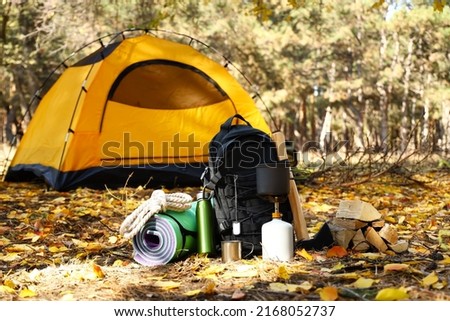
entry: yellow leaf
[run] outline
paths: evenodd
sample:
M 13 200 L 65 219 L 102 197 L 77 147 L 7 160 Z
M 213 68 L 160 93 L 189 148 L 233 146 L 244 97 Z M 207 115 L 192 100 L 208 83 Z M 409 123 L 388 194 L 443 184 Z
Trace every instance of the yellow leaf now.
M 270 290 L 277 292 L 284 292 L 288 291 L 287 285 L 285 283 L 275 282 L 274 283 L 270 283 L 269 286 Z
M 433 7 L 435 11 L 443 12 L 443 10 L 446 4 L 446 0 L 434 0 L 433 3 Z
M 290 277 L 288 272 L 285 266 L 284 265 L 280 265 L 278 269 L 278 274 L 279 278 L 286 280 L 290 279 L 288 278 Z
M 377 294 L 375 298 L 376 301 L 391 301 L 408 299 L 410 297 L 409 296 L 405 289 L 401 288 L 386 288 L 381 290 L 377 293 Z
M 331 268 L 332 271 L 338 271 L 343 269 L 344 267 L 345 269 L 345 265 L 340 262 L 338 263 Z
M 56 246 L 51 246 L 50 245 L 49 250 L 51 253 L 55 253 L 64 252 L 68 250 L 67 247 L 63 246 L 58 247 Z
M 10 262 L 21 258 L 19 254 L 17 253 L 9 253 L 6 255 L 0 255 L 0 261 Z
M 429 274 L 425 277 L 422 280 L 422 285 L 426 287 L 430 286 L 439 281 L 439 279 L 435 272 L 433 270 L 433 272 Z
M 34 297 L 38 294 L 32 290 L 25 288 L 26 289 L 22 289 L 19 293 L 19 297 L 24 298 Z
M 210 280 L 208 280 L 205 285 L 202 289 L 202 291 L 206 294 L 214 294 L 215 292 L 216 285 L 214 281 Z
M 110 242 L 108 243 L 114 244 L 116 243 L 118 239 L 117 236 L 110 236 L 108 241 Z
M 190 297 L 195 296 L 201 293 L 202 291 L 201 289 L 198 289 L 194 290 L 188 291 L 184 293 L 185 296 L 189 296 Z
M 298 254 L 304 258 L 309 261 L 312 261 L 313 259 L 313 257 L 304 249 L 303 249 L 296 254 Z
M 270 290 L 278 292 L 298 292 L 302 290 L 308 291 L 313 287 L 310 283 L 305 281 L 301 285 L 297 284 L 285 283 L 278 282 L 270 283 L 269 286 Z
M 74 301 L 74 297 L 73 293 L 67 293 L 63 295 L 62 296 L 60 299 L 60 301 Z
M 222 275 L 224 276 L 222 277 L 227 278 L 240 277 L 244 278 L 249 277 L 254 277 L 258 276 L 258 271 L 255 267 L 243 265 L 244 266 L 238 266 L 236 271 L 228 271 Z
M 356 288 L 361 289 L 366 288 L 370 288 L 373 284 L 375 280 L 362 277 L 361 277 L 351 284 L 351 285 Z
M 15 292 L 16 291 L 12 288 L 8 286 L 4 285 L 0 285 L 0 293 L 5 293 L 14 294 Z
M 447 257 L 442 260 L 438 262 L 441 264 L 446 264 L 444 265 L 450 264 L 450 257 Z
M 11 243 L 12 242 L 8 239 L 2 236 L 1 238 L 0 236 L 0 246 L 5 246 Z
M 322 301 L 335 301 L 338 297 L 338 291 L 336 287 L 335 287 L 327 286 L 329 287 L 325 287 L 319 290 L 319 294 Z
M 442 282 L 439 282 L 432 284 L 432 288 L 437 290 L 441 290 L 445 288 L 447 284 Z
M 225 266 L 221 265 L 210 265 L 210 266 L 203 270 L 196 273 L 197 276 L 205 278 L 211 278 L 216 277 L 216 274 L 223 272 L 225 268 Z
M 165 290 L 169 290 L 177 288 L 179 288 L 181 284 L 180 282 L 168 281 L 156 281 L 153 285 L 153 286 L 161 288 Z
M 87 247 L 89 243 L 73 238 L 72 237 L 72 241 L 74 244 L 75 245 L 80 248 L 85 248 Z
M 311 290 L 313 286 L 309 281 L 305 281 L 303 282 L 300 284 L 295 286 L 298 286 L 296 287 L 302 290 L 307 291 Z
M 372 6 L 373 9 L 378 9 L 384 4 L 385 0 L 379 0 L 375 2 Z
M 96 277 L 101 279 L 105 277 L 105 275 L 100 266 L 94 263 L 92 266 L 93 268 L 94 274 L 95 272 Z
M 96 252 L 96 251 L 100 251 L 103 247 L 102 244 L 94 242 L 90 243 L 88 243 L 88 244 L 85 248 L 86 250 Z
M 15 244 L 11 246 L 10 246 L 5 249 L 5 251 L 10 253 L 15 252 L 30 252 L 34 251 L 34 247 L 30 245 L 26 244 Z
M 6 279 L 3 283 L 4 285 L 13 289 L 17 286 L 16 285 L 11 279 Z
M 41 236 L 33 232 L 29 232 L 25 234 L 22 238 L 22 240 L 32 240 L 33 243 L 37 241 L 40 237 Z
M 350 279 L 355 279 L 355 280 L 359 278 L 361 276 L 358 273 L 354 272 L 349 272 L 347 273 L 333 274 L 335 278 Z

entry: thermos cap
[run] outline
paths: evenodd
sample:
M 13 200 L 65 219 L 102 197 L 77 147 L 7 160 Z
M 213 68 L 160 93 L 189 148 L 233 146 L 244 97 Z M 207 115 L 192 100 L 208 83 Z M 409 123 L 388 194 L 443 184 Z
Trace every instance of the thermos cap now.
M 210 192 L 205 191 L 201 191 L 197 193 L 197 200 L 204 199 L 209 199 L 210 195 Z

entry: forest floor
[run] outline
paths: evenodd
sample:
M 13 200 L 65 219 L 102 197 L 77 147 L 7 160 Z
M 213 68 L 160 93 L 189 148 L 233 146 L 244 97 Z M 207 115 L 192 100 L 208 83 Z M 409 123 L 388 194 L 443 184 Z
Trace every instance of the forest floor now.
M 193 254 L 183 259 L 161 266 L 147 267 L 137 264 L 132 258 L 133 247 L 130 241 L 123 238 L 118 231 L 125 217 L 151 195 L 152 189 L 141 188 L 126 188 L 99 191 L 83 188 L 68 192 L 50 191 L 42 184 L 0 182 L 0 300 L 245 300 L 450 300 L 450 241 L 439 237 L 439 231 L 450 231 L 450 172 L 445 169 L 418 174 L 413 180 L 393 175 L 385 175 L 371 181 L 346 188 L 332 187 L 324 181 L 320 186 L 299 186 L 309 234 L 313 237 L 323 224 L 334 217 L 340 201 L 346 199 L 359 199 L 370 203 L 382 214 L 385 221 L 395 226 L 400 239 L 408 241 L 408 250 L 400 255 L 390 251 L 380 253 L 372 248 L 363 252 L 347 251 L 333 256 L 328 248 L 318 251 L 297 249 L 294 260 L 288 263 L 266 262 L 259 257 L 223 264 L 220 258 Z M 186 188 L 179 190 L 195 196 L 197 188 Z

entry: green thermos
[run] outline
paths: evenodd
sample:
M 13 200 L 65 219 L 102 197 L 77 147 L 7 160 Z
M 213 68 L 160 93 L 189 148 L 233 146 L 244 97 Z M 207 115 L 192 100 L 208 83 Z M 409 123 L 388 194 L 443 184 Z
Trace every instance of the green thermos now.
M 206 253 L 211 254 L 215 252 L 215 237 L 214 232 L 216 224 L 215 219 L 214 212 L 211 201 L 210 197 L 210 193 L 203 190 L 197 194 L 196 220 L 197 222 L 197 253 Z

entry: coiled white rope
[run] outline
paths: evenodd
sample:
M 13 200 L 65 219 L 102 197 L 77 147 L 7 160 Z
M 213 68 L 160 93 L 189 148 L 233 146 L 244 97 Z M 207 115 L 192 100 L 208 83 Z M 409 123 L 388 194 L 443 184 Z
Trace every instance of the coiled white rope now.
M 155 190 L 149 199 L 144 202 L 139 206 L 128 216 L 125 219 L 121 225 L 119 232 L 127 239 L 133 238 L 145 224 L 154 214 L 164 212 L 167 210 L 171 210 L 179 212 L 182 212 L 190 208 L 192 204 L 192 197 L 188 194 L 179 192 L 175 193 L 167 194 L 162 190 Z

